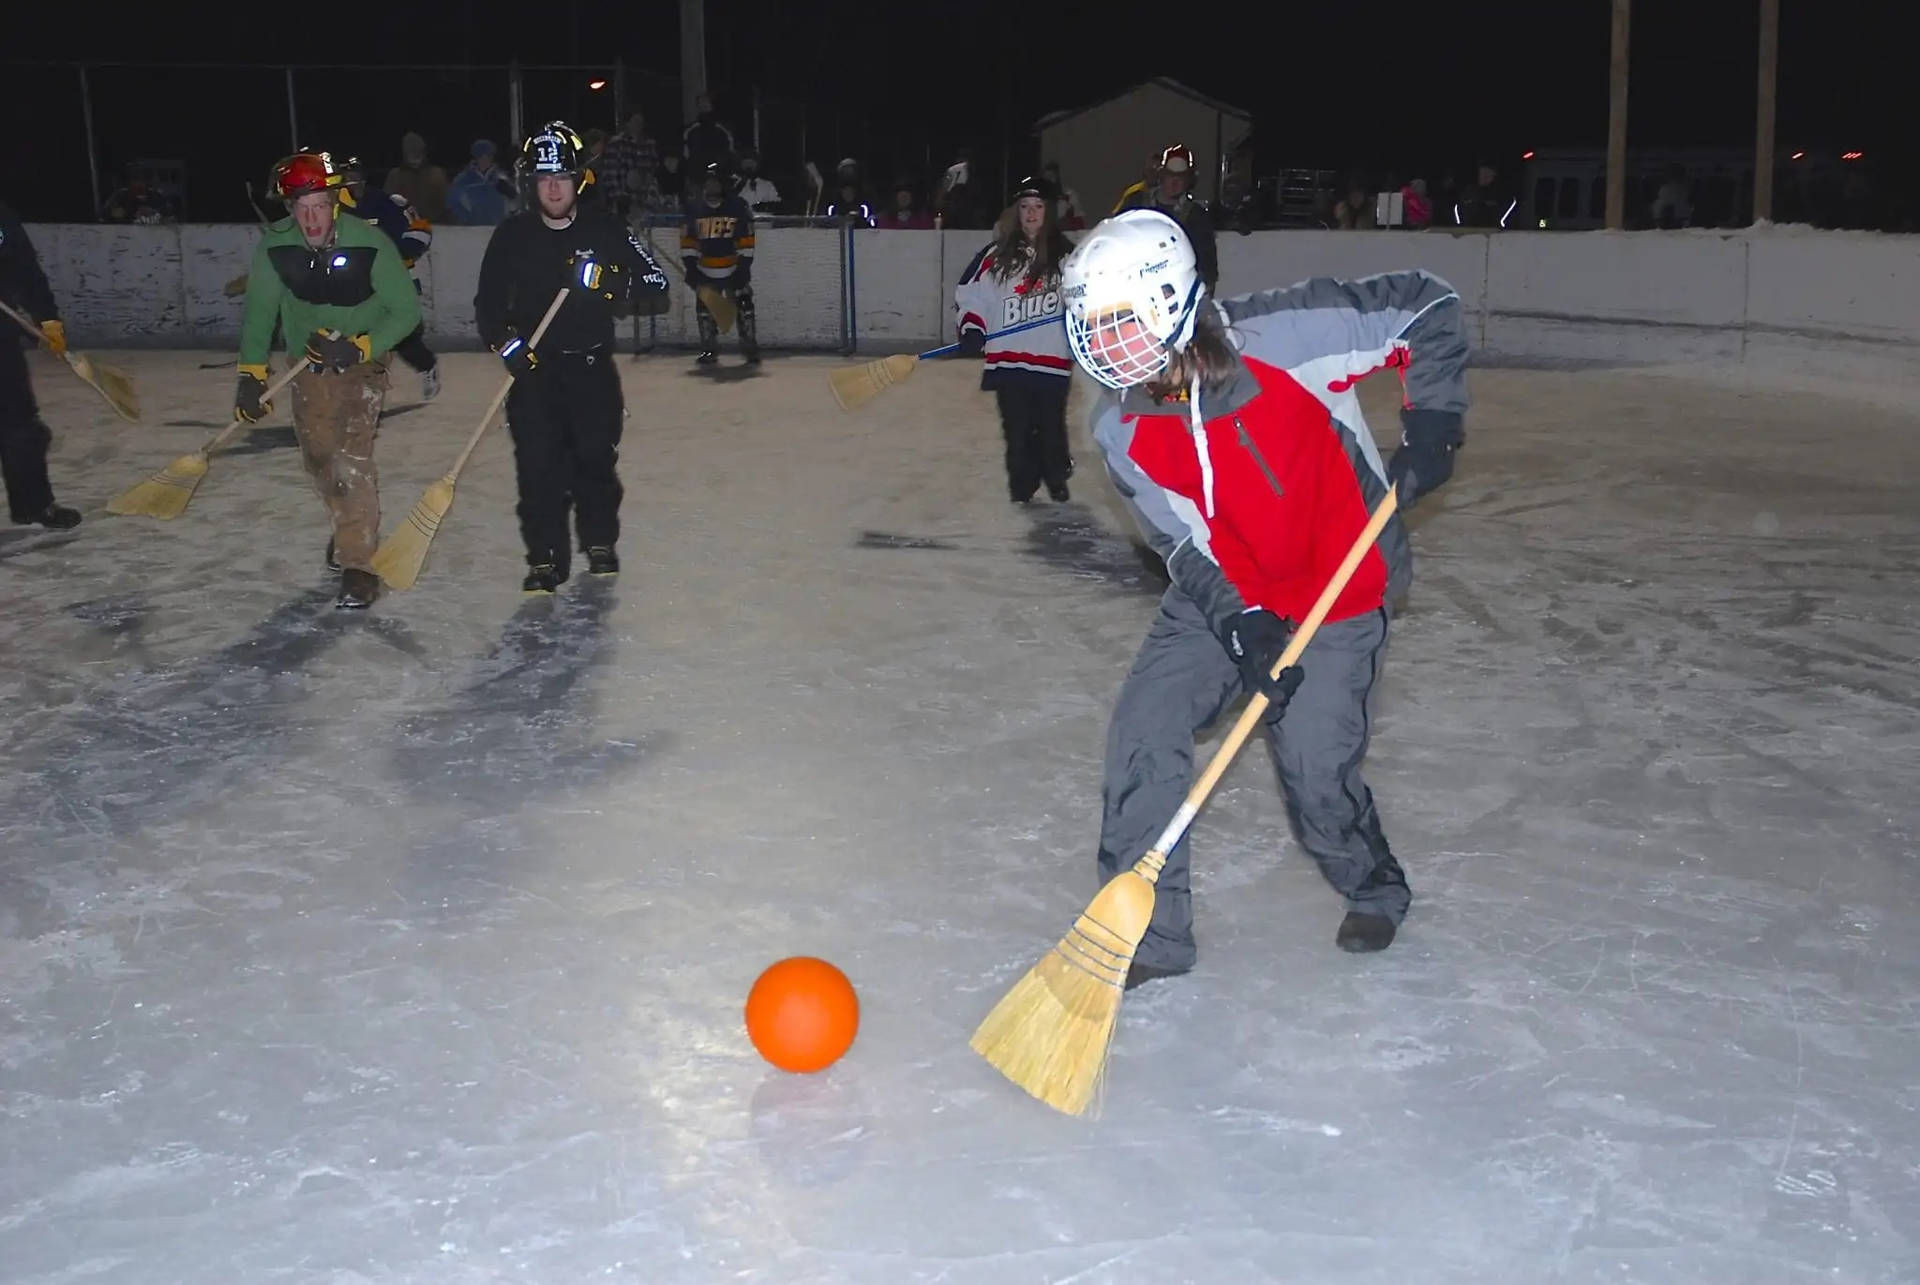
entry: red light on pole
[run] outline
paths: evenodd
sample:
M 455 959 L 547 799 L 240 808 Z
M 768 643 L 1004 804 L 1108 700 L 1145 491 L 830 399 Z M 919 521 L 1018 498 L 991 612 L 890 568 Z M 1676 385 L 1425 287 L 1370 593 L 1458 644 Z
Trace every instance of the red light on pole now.
M 1523 153 L 1522 160 L 1532 160 L 1535 155 L 1535 151 L 1531 150 L 1528 150 Z

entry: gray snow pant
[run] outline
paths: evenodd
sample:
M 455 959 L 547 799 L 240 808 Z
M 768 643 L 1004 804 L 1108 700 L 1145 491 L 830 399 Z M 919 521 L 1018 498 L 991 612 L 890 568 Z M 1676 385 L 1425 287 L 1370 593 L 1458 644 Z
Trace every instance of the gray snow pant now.
M 1320 627 L 1301 658 L 1303 679 L 1282 717 L 1264 723 L 1295 838 L 1351 909 L 1401 922 L 1410 906 L 1410 891 L 1380 827 L 1373 799 L 1359 771 L 1369 740 L 1373 693 L 1386 643 L 1387 614 L 1377 612 Z M 1130 867 L 1148 850 L 1180 806 L 1195 777 L 1194 737 L 1243 694 L 1239 673 L 1196 604 L 1177 589 L 1169 589 L 1123 687 L 1109 728 L 1098 866 L 1102 883 Z M 1184 839 L 1170 855 L 1158 880 L 1153 919 L 1135 958 L 1141 964 L 1170 971 L 1190 968 L 1195 960 L 1188 846 Z

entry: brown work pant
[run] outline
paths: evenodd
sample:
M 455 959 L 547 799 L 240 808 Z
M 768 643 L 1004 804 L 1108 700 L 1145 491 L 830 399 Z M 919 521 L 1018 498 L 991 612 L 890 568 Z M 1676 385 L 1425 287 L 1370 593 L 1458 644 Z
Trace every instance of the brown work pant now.
M 379 506 L 373 448 L 388 380 L 385 364 L 369 363 L 337 373 L 317 373 L 306 369 L 292 382 L 292 414 L 305 470 L 330 513 L 337 558 L 344 568 L 369 571 L 379 535 Z

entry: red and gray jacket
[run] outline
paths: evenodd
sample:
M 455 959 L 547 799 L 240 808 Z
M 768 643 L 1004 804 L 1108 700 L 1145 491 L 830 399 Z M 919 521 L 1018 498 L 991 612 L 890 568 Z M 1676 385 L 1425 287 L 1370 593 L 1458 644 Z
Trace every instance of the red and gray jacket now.
M 1458 295 L 1446 282 L 1422 270 L 1344 281 L 1320 277 L 1280 290 L 1218 300 L 1215 313 L 1240 352 L 1240 364 L 1228 377 L 1200 388 L 1198 427 L 1187 402 L 1157 402 L 1139 388 L 1105 396 L 1093 414 L 1093 431 L 1114 482 L 1179 589 L 1198 603 L 1217 627 L 1242 610 L 1258 607 L 1302 621 L 1387 490 L 1389 473 L 1402 476 L 1401 501 L 1444 480 L 1468 402 L 1464 376 L 1470 353 Z M 1411 550 L 1405 527 L 1396 514 L 1326 618 L 1332 622 L 1365 614 L 1400 596 L 1411 582 Z M 1400 371 L 1404 392 L 1402 449 L 1391 467 L 1382 459 L 1363 416 L 1354 387 L 1367 375 L 1388 367 Z

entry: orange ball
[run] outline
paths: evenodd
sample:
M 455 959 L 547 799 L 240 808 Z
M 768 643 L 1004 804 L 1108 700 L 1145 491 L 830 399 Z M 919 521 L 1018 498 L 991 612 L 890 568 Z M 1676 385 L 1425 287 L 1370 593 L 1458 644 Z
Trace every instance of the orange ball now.
M 814 957 L 789 957 L 770 966 L 756 979 L 745 1004 L 745 1023 L 750 1040 L 762 1056 L 775 1067 L 792 1072 L 816 1072 L 832 1064 L 853 1044 L 859 1021 L 859 1000 L 848 978 L 832 964 Z

